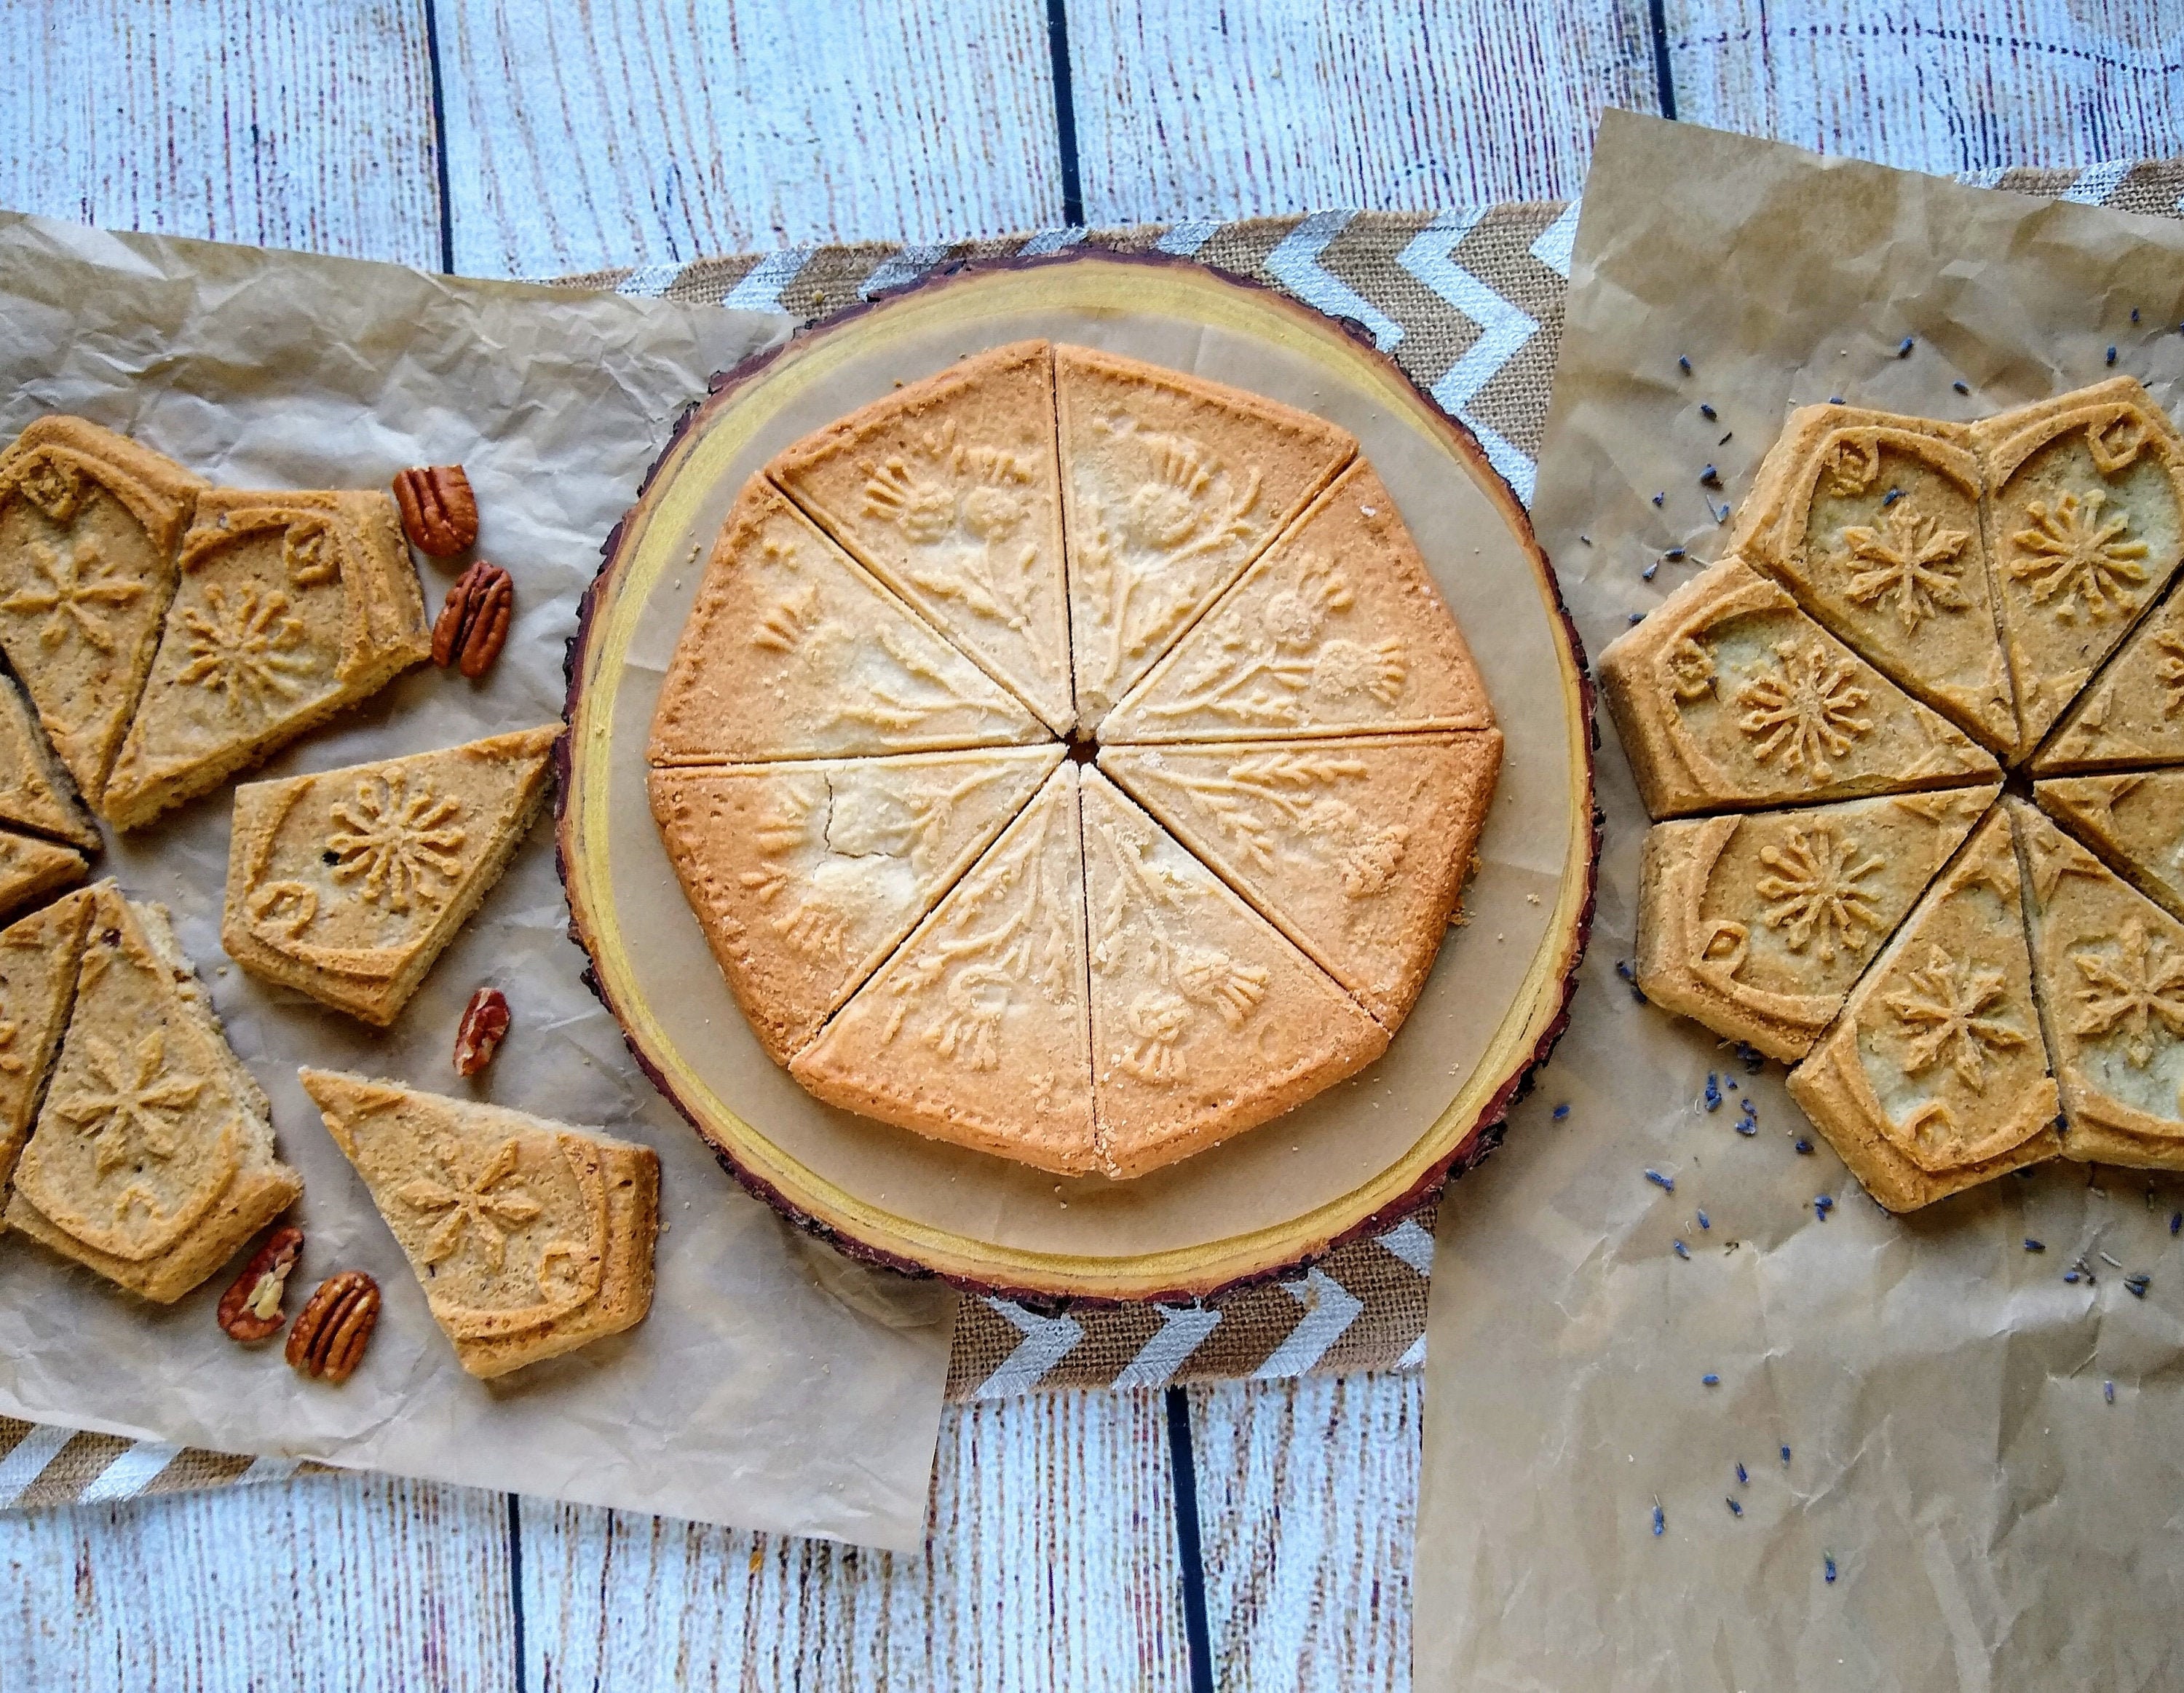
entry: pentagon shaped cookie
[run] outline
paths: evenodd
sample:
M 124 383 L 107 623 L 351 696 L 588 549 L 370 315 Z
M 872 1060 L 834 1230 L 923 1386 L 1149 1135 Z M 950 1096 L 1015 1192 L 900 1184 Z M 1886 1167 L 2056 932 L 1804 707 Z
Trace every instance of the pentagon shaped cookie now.
M 2184 915 L 2184 769 L 2114 773 L 2045 779 L 2035 784 L 2035 797 L 2041 808 L 2068 824 L 2073 832 L 2140 891 L 2178 915 Z
M 86 800 L 98 806 L 149 670 L 176 579 L 176 549 L 204 483 L 179 466 L 126 439 L 78 418 L 52 415 L 30 425 L 0 461 L 0 646 L 24 683 L 59 757 Z
M 913 933 L 789 1064 L 793 1076 L 821 1099 L 926 1135 L 1066 1175 L 1098 1169 L 1090 1088 L 1083 869 L 1077 766 L 1056 767 L 1034 799 Z
M 2184 595 L 2173 589 L 2142 618 L 2086 690 L 2076 697 L 2034 754 L 2030 767 L 2036 777 L 2129 766 L 2184 764 Z
M 1873 1198 L 1891 1211 L 1907 1211 L 2059 1153 L 2057 1087 L 2049 1075 L 2033 997 L 2020 899 L 2020 880 L 2006 809 L 1993 809 L 1852 990 L 1837 1020 L 1788 1079 L 1789 1091 Z
M 1858 977 L 2001 791 L 1992 783 L 1981 787 L 1842 802 L 1823 807 L 1658 823 L 1646 833 L 1639 910 L 1638 986 L 1650 1001 L 1788 1063 L 1802 1059 L 1837 1013 Z
M 1063 757 L 1060 745 L 859 760 L 806 761 L 769 766 L 656 768 L 649 779 L 653 810 L 679 880 L 738 1003 L 775 1062 L 786 1065 L 1019 813 Z
M 719 537 L 659 697 L 649 756 L 654 764 L 759 762 L 1039 742 L 1047 737 L 1040 724 L 1023 705 L 944 640 L 825 536 L 779 490 L 755 478 L 743 489 Z
M 1883 673 L 1995 752 L 2007 752 L 2017 743 L 2018 728 L 2007 668 L 1995 630 L 1981 517 L 1981 471 L 1968 429 L 1959 425 L 1821 405 L 1795 411 L 1763 466 L 1730 541 L 1730 550 L 1757 569 L 1784 583 L 1824 625 Z
M 2137 1167 L 2184 1170 L 2184 925 L 2130 886 L 2028 805 L 2012 800 L 2027 880 L 2035 979 L 2050 1058 L 2067 1122 L 2062 1150 L 2069 1158 Z
M 505 869 L 549 793 L 549 758 L 561 727 L 558 723 L 425 753 L 243 786 L 236 792 L 222 933 L 223 945 L 241 966 L 262 979 L 290 986 L 381 1028 L 389 1025 Z
M 2135 380 L 2121 377 L 1981 421 L 1971 430 L 1990 489 L 1986 517 L 1988 553 L 2020 718 L 2019 753 L 2029 752 L 2125 635 L 2139 612 L 2160 594 L 2184 556 L 2184 443 L 2165 414 Z
M 489 1379 L 635 1327 L 649 1311 L 658 1228 L 659 1158 L 649 1147 L 479 1102 L 447 1098 L 355 1075 L 303 1069 L 298 1075 L 336 1143 L 358 1171 L 417 1276 L 433 1318 L 451 1338 L 458 1361 L 471 1376 Z
M 1106 353 L 1061 345 L 1054 349 L 1078 712 L 1081 724 L 1093 729 L 1193 620 L 1356 455 L 1356 440 L 1325 421 L 1235 389 Z
M 75 892 L 0 930 L 0 1193 L 5 1191 L 44 1092 L 47 1078 L 73 1004 L 84 940 L 94 900 L 92 890 Z
M 203 494 L 181 552 L 181 576 L 144 694 L 98 807 L 116 829 L 139 828 L 168 808 L 208 791 L 340 711 L 363 701 L 431 651 L 421 596 L 391 498 L 382 491 L 253 493 L 222 488 Z
M 1730 556 L 1690 580 L 1601 654 L 1597 673 L 1649 813 L 1657 819 L 1702 811 L 1752 808 L 1957 785 L 1998 778 L 1995 760 L 1945 719 L 1890 682 L 1800 610 L 1789 595 Z
M 1067 735 L 1074 721 L 1050 352 L 1045 342 L 1024 342 L 978 354 L 878 400 L 791 448 L 767 468 L 779 485 L 860 562 L 922 612 L 1029 705 L 1056 735 Z
M 11 679 L 0 676 L 0 822 L 66 841 L 87 852 L 98 852 L 103 844 L 99 831 L 32 716 L 25 696 Z
M 1178 746 L 1103 746 L 1098 766 L 1392 1031 L 1402 1022 L 1431 968 L 1474 857 L 1499 768 L 1502 738 L 1491 729 L 1466 734 Z
M 195 1288 L 303 1192 L 300 1176 L 277 1159 L 265 1096 L 227 1045 L 204 989 L 172 936 L 164 907 L 125 901 L 111 882 L 97 885 L 70 1021 L 4 1215 L 10 1225 L 147 1299 L 171 1304 Z
M 1368 465 L 1354 462 L 1291 528 L 1281 534 L 1100 725 L 1103 742 L 1134 742 L 1251 739 L 1369 730 L 1385 732 L 1490 728 L 1494 721 L 1483 685 L 1460 630 L 1432 581 L 1392 499 Z
M 1095 770 L 1084 777 L 1084 834 L 1089 926 L 1094 1086 L 1102 1156 L 1111 1175 L 1133 1177 L 1184 1158 L 1277 1116 L 1373 1061 L 1387 1047 L 1389 1034 L 1329 977 Z
M 36 837 L 0 830 L 0 917 L 82 879 L 86 870 L 86 860 L 75 850 Z

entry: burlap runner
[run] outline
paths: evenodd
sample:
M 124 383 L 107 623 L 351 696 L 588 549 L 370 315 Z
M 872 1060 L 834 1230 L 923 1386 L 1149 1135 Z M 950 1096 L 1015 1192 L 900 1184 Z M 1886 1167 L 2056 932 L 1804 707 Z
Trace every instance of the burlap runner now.
M 1501 473 L 1529 504 L 1558 341 L 1577 205 L 1534 202 L 1431 215 L 1325 211 L 1299 217 L 1057 232 L 932 246 L 837 245 L 554 277 L 558 284 L 786 313 L 806 326 L 951 265 L 979 259 L 1056 254 L 1077 247 L 1175 254 L 1282 290 L 1317 310 L 1360 326 L 1447 411 L 1472 427 Z M 1045 1387 L 1151 1387 L 1172 1382 L 1411 1368 L 1421 1362 L 1434 1216 L 1428 1209 L 1381 1236 L 1344 1247 L 1297 1277 L 1186 1308 L 1139 1306 L 1047 1316 L 1002 1299 L 965 1299 L 947 1386 L 950 1399 L 994 1398 Z M 0 1508 L 20 1508 L 284 1478 L 306 1467 L 127 1441 L 0 1418 Z M 1979 184 L 2170 217 L 2184 216 L 2184 160 L 1978 174 Z

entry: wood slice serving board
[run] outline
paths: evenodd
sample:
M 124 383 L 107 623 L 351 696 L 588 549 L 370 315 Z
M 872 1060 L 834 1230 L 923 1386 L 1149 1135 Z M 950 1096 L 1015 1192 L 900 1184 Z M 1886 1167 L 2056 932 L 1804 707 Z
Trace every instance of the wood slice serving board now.
M 1296 1265 L 1419 1204 L 1493 1143 L 1508 1103 L 1561 1031 L 1591 913 L 1595 855 L 1588 683 L 1576 638 L 1523 510 L 1479 448 L 1377 350 L 1304 306 L 1190 264 L 1089 255 L 958 271 L 835 320 L 727 377 L 688 418 L 609 545 L 571 648 L 558 846 L 577 936 L 636 1057 L 742 1183 L 854 1255 L 1018 1298 L 1114 1300 L 1197 1297 Z M 1284 1117 L 1174 1166 L 1131 1182 L 1056 1177 L 821 1105 L 763 1053 L 714 964 L 653 826 L 645 791 L 645 744 L 661 680 L 724 515 L 746 478 L 789 442 L 966 354 L 1033 336 L 1101 347 L 1243 388 L 1317 413 L 1352 431 L 1394 496 L 1476 655 L 1507 744 L 1501 780 L 1463 908 L 1417 1006 L 1380 1062 Z

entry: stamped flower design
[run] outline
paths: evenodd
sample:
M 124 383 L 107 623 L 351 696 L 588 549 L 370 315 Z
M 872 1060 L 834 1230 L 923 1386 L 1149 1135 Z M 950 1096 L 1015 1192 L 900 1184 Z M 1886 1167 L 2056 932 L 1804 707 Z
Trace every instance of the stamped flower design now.
M 1274 592 L 1253 613 L 1233 608 L 1221 613 L 1208 650 L 1180 678 L 1177 696 L 1143 707 L 1149 715 L 1171 718 L 1206 712 L 1256 726 L 1293 725 L 1303 722 L 1305 701 L 1340 702 L 1366 693 L 1386 707 L 1399 702 L 1408 678 L 1408 658 L 1403 642 L 1392 636 L 1370 644 L 1327 633 L 1330 617 L 1349 611 L 1354 601 L 1344 573 L 1324 558 L 1305 555 L 1294 584 Z
M 18 486 L 24 495 L 49 522 L 58 526 L 70 524 L 77 514 L 88 489 L 88 481 L 81 470 L 62 462 L 48 454 L 35 459 L 22 472 Z
M 1688 635 L 1680 640 L 1671 651 L 1668 662 L 1672 686 L 1678 699 L 1689 703 L 1706 696 L 1713 689 L 1718 668 L 1712 652 Z
M 1932 517 L 1913 510 L 1909 500 L 1902 500 L 1884 511 L 1879 528 L 1860 525 L 1846 528 L 1842 536 L 1856 564 L 1846 592 L 1853 603 L 1891 605 L 1905 634 L 1914 634 L 1922 623 L 1942 610 L 1964 610 L 1971 605 L 1958 578 L 1967 562 L 1964 552 L 1971 538 L 1966 531 L 1942 528 Z
M 398 914 L 409 912 L 414 903 L 442 898 L 460 875 L 465 832 L 454 824 L 461 810 L 460 801 L 436 795 L 422 778 L 412 792 L 408 774 L 399 770 L 366 775 L 352 799 L 332 806 L 332 819 L 342 827 L 327 839 L 326 856 L 337 880 L 359 883 L 357 891 L 366 902 Z
M 106 609 L 131 605 L 145 592 L 143 584 L 118 574 L 95 540 L 87 537 L 78 540 L 64 556 L 57 548 L 34 543 L 30 550 L 45 584 L 20 587 L 0 603 L 0 609 L 47 617 L 37 635 L 43 646 L 58 646 L 73 634 L 102 653 L 113 651 L 115 638 L 106 620 Z
M 396 1191 L 398 1199 L 415 1210 L 441 1218 L 418 1257 L 428 1267 L 454 1256 L 467 1234 L 475 1238 L 479 1259 L 488 1270 L 498 1273 L 504 1265 L 507 1232 L 525 1226 L 542 1215 L 544 1207 L 522 1187 L 504 1187 L 520 1167 L 520 1143 L 510 1138 L 485 1162 L 474 1177 L 465 1179 L 451 1158 L 444 1158 L 450 1178 L 444 1182 L 426 1177 L 415 1178 Z
M 1190 1020 L 1190 1008 L 1179 996 L 1167 989 L 1156 988 L 1141 992 L 1133 998 L 1124 1015 L 1133 1042 L 1120 1053 L 1118 1062 L 1128 1074 L 1154 1085 L 1166 1085 L 1179 1076 L 1183 1063 L 1174 1044 Z
M 1829 451 L 1824 466 L 1827 493 L 1836 497 L 1852 497 L 1869 490 L 1879 477 L 1882 453 L 1878 441 L 1852 439 L 1837 441 Z
M 1858 886 L 1864 878 L 1886 867 L 1885 862 L 1824 824 L 1808 829 L 1791 827 L 1780 844 L 1765 846 L 1759 856 L 1771 873 L 1758 880 L 1756 891 L 1769 902 L 1761 917 L 1769 928 L 1783 931 L 1789 949 L 1802 953 L 1817 940 L 1819 954 L 1824 964 L 1833 964 L 1838 945 L 1855 956 L 1861 954 L 1882 926 L 1870 894 Z
M 131 1055 L 98 1036 L 86 1036 L 84 1054 L 96 1085 L 54 1099 L 52 1109 L 81 1132 L 95 1135 L 95 1173 L 101 1181 L 115 1169 L 147 1157 L 169 1160 L 178 1148 L 170 1119 L 194 1103 L 204 1087 L 202 1078 L 168 1070 L 164 1030 L 153 1028 L 141 1037 Z
M 1915 1077 L 1945 1059 L 1965 1087 L 1983 1094 L 1987 1077 L 1988 1053 L 2020 1049 L 2028 1039 L 2023 1031 L 2002 1019 L 2008 987 L 2002 969 L 1953 958 L 1943 947 L 1932 945 L 1925 969 L 1904 971 L 1909 986 L 1885 995 L 1883 999 L 1906 1031 L 1903 1066 L 1906 1074 Z
M 898 456 L 869 470 L 864 492 L 866 513 L 894 524 L 913 544 L 928 545 L 941 540 L 956 528 L 956 499 L 954 490 L 938 479 L 916 472 L 905 460 Z
M 1833 774 L 1828 759 L 1844 756 L 1871 727 L 1871 721 L 1857 714 L 1868 701 L 1867 691 L 1855 684 L 1856 662 L 1847 655 L 1831 654 L 1821 642 L 1785 641 L 1774 647 L 1775 663 L 1742 684 L 1735 703 L 1744 711 L 1737 727 L 1753 740 L 1752 757 L 1763 765 L 1780 755 L 1786 768 L 1802 772 L 1808 785 L 1819 785 Z
M 205 610 L 187 607 L 179 614 L 189 660 L 177 680 L 224 696 L 230 710 L 264 712 L 302 693 L 300 679 L 316 668 L 309 654 L 296 651 L 306 643 L 304 621 L 291 615 L 288 597 L 276 589 L 261 597 L 254 585 L 242 588 L 231 612 L 225 590 L 217 584 L 205 588 Z
M 2156 1025 L 2172 1037 L 2184 1036 L 2184 956 L 2150 933 L 2143 919 L 2134 915 L 2123 924 L 2112 957 L 2089 950 L 2072 953 L 2072 961 L 2086 981 L 2077 992 L 2080 1009 L 2073 1031 L 2081 1036 L 2100 1037 L 2120 1030 L 2124 1033 L 2126 1057 L 2134 1067 L 2143 1068 L 2154 1054 Z
M 894 526 L 920 552 L 905 567 L 911 580 L 923 591 L 1023 633 L 1032 629 L 1039 557 L 1037 545 L 1017 538 L 1033 513 L 1029 491 L 1038 480 L 1036 464 L 1004 449 L 962 443 L 954 420 L 913 440 L 905 454 L 865 467 L 864 513 Z
M 2133 609 L 2130 590 L 2145 581 L 2146 543 L 2127 539 L 2130 520 L 2120 513 L 2102 519 L 2108 492 L 2098 488 L 2083 492 L 2064 492 L 2052 502 L 2031 501 L 2025 508 L 2031 524 L 2010 537 L 2019 553 L 2008 567 L 2014 578 L 2029 584 L 2035 602 L 2051 605 L 2060 621 L 2075 622 L 2081 605 L 2087 618 L 2096 621 Z

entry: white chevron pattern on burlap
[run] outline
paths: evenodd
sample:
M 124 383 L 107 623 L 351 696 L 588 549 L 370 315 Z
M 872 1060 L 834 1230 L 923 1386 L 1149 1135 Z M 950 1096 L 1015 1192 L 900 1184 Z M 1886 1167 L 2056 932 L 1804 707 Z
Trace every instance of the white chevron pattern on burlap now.
M 1537 476 L 1535 461 L 1469 411 L 1469 403 L 1537 331 L 1537 322 L 1453 259 L 1454 249 L 1485 214 L 1480 208 L 1438 216 L 1398 254 L 1397 263 L 1476 325 L 1482 332 L 1431 388 L 1432 397 L 1443 411 L 1463 422 L 1477 438 L 1490 462 L 1529 508 Z
M 1381 351 L 1390 351 L 1404 336 L 1401 325 L 1318 263 L 1319 256 L 1357 214 L 1350 211 L 1326 211 L 1311 214 L 1277 245 L 1263 261 L 1266 269 L 1302 301 L 1330 316 L 1351 319 L 1365 326 Z
M 1222 1311 L 1212 1307 L 1156 1307 L 1163 1326 L 1117 1376 L 1112 1385 L 1117 1388 L 1165 1386 L 1221 1322 Z
M 1068 1354 L 1083 1337 L 1083 1326 L 1067 1316 L 1050 1317 L 1039 1316 L 1009 1300 L 989 1297 L 983 1302 L 1021 1332 L 1024 1338 L 1003 1363 L 974 1390 L 973 1397 L 982 1399 L 1006 1397 L 1031 1390 Z
M 1256 1379 L 1275 1379 L 1303 1374 L 1312 1369 L 1348 1329 L 1363 1308 L 1362 1302 L 1321 1270 L 1314 1267 L 1301 1283 L 1283 1283 L 1284 1288 L 1304 1309 L 1303 1317 L 1279 1347 L 1252 1373 Z

